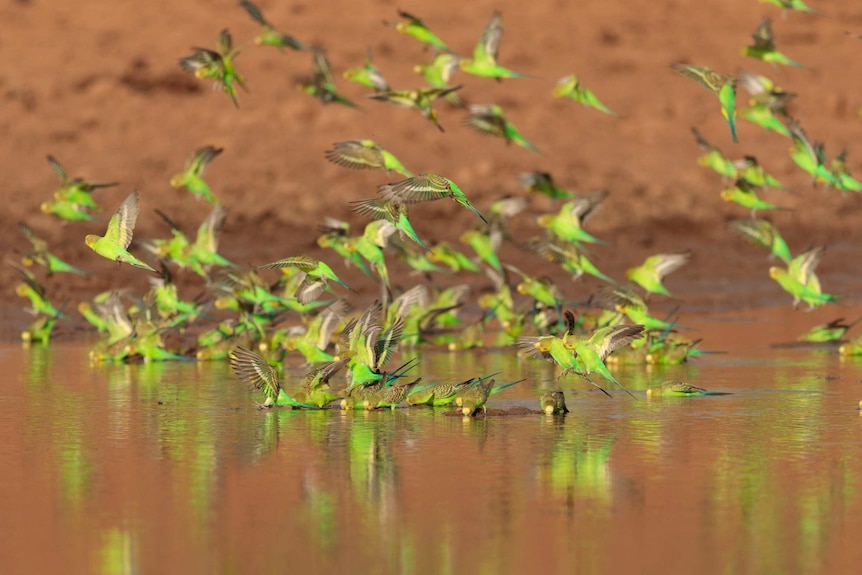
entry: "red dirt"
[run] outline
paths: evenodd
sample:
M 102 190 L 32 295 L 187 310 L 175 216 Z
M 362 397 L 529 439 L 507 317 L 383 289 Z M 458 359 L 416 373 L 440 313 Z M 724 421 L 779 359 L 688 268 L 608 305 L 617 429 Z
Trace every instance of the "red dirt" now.
M 301 252 L 335 261 L 339 258 L 312 245 L 324 213 L 364 226 L 364 220 L 351 214 L 346 202 L 372 196 L 387 174 L 345 170 L 326 161 L 322 154 L 334 141 L 373 137 L 415 171 L 438 172 L 456 181 L 481 210 L 502 194 L 523 194 L 516 175 L 525 170 L 551 171 L 562 186 L 578 191 L 606 188 L 612 192 L 606 205 L 589 224 L 591 232 L 614 245 L 594 249 L 596 264 L 615 278 L 654 251 L 692 249 L 695 259 L 668 283 L 689 305 L 722 306 L 738 296 L 745 302 L 790 301 L 768 278 L 766 255 L 724 231 L 724 221 L 748 214 L 719 200 L 720 178 L 695 164 L 699 151 L 688 129 L 694 125 L 733 159 L 750 153 L 797 194 L 772 192 L 776 202 L 796 209 L 773 217 L 796 253 L 811 244 L 830 244 L 820 272 L 826 291 L 836 283 L 848 293 L 857 291 L 862 196 L 818 191 L 788 157 L 790 141 L 740 120 L 738 145 L 732 143 L 714 96 L 668 69 L 671 62 L 701 63 L 727 73 L 743 67 L 769 76 L 799 96 L 790 107 L 814 140 L 824 140 L 829 157 L 849 145 L 851 168 L 862 174 L 862 151 L 856 145 L 861 126 L 862 78 L 859 67 L 862 42 L 844 31 L 862 32 L 862 13 L 849 2 L 810 2 L 826 14 L 822 17 L 781 11 L 754 1 L 637 0 L 572 3 L 503 1 L 449 2 L 259 2 L 268 19 L 283 31 L 326 47 L 342 92 L 362 104 L 359 111 L 323 104 L 295 90 L 295 79 L 310 73 L 309 55 L 251 45 L 235 62 L 250 86 L 235 110 L 227 96 L 180 70 L 176 62 L 194 46 L 213 47 L 219 30 L 229 27 L 237 44 L 250 40 L 258 28 L 232 0 L 124 2 L 18 0 L 0 7 L 4 28 L 0 49 L 6 63 L 0 75 L 0 165 L 5 176 L 0 244 L 10 260 L 28 245 L 14 224 L 23 220 L 47 238 L 60 257 L 99 273 L 91 277 L 47 278 L 48 295 L 56 301 L 89 299 L 99 290 L 128 285 L 145 290 L 147 273 L 98 260 L 83 244 L 84 234 L 103 232 L 104 222 L 61 225 L 38 210 L 58 183 L 44 156 L 54 154 L 72 175 L 98 181 L 121 181 L 121 187 L 99 192 L 98 200 L 108 215 L 132 189 L 140 189 L 142 208 L 135 234 L 137 238 L 166 237 L 169 231 L 152 210 L 159 207 L 193 232 L 209 207 L 167 184 L 195 148 L 209 144 L 226 149 L 208 169 L 208 180 L 231 213 L 222 236 L 222 252 L 236 263 L 260 263 Z M 339 79 L 344 69 L 362 64 L 367 46 L 374 47 L 375 61 L 394 87 L 420 87 L 412 66 L 431 57 L 418 43 L 380 24 L 397 19 L 396 7 L 416 13 L 456 51 L 468 55 L 495 7 L 505 15 L 500 63 L 536 78 L 498 82 L 457 74 L 465 101 L 502 104 L 523 134 L 545 152 L 545 157 L 480 135 L 463 126 L 463 112 L 444 103 L 437 105 L 446 133 L 440 133 L 417 113 L 364 99 L 365 89 Z M 454 242 L 475 216 L 448 201 L 418 206 L 412 211 L 420 237 Z M 772 16 L 779 48 L 811 69 L 777 69 L 739 55 L 763 15 Z M 620 117 L 611 117 L 550 96 L 555 80 L 574 71 Z M 25 301 L 14 296 L 17 275 L 10 270 L 0 280 L 7 329 L 24 321 Z M 507 247 L 505 259 L 535 273 L 563 277 L 556 268 Z M 533 215 L 547 204 L 539 199 L 513 223 L 519 240 L 539 233 Z M 761 299 L 730 291 L 744 279 L 762 288 Z M 583 297 L 598 284 L 586 282 L 584 287 L 565 287 L 570 297 Z M 203 285 L 189 274 L 181 279 L 189 297 Z M 373 294 L 373 283 L 360 279 L 358 288 Z

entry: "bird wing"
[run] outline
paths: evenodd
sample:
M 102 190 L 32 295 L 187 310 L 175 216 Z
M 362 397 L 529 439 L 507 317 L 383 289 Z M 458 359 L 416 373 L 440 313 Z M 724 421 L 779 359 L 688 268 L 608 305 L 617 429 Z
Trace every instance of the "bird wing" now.
M 206 146 L 197 149 L 188 161 L 186 170 L 199 176 L 202 176 L 208 164 L 223 151 L 223 149 L 210 146 Z
M 230 364 L 236 376 L 265 394 L 273 403 L 277 399 L 281 388 L 278 374 L 275 368 L 254 352 L 242 347 L 237 347 L 230 354 L 229 358 Z
M 104 238 L 126 250 L 131 242 L 136 221 L 139 211 L 139 195 L 137 191 L 133 191 L 124 201 L 109 221 L 106 233 Z
M 754 43 L 753 48 L 765 51 L 775 51 L 775 46 L 774 37 L 771 26 L 771 19 L 767 17 L 764 17 L 752 36 Z
M 217 204 L 202 223 L 198 229 L 195 243 L 196 246 L 210 252 L 216 252 L 218 248 L 218 235 L 222 230 L 227 215 L 227 211 L 222 204 Z
M 261 269 L 279 269 L 287 267 L 295 267 L 307 273 L 308 272 L 317 269 L 319 261 L 307 256 L 300 255 L 281 259 L 258 267 Z
M 654 262 L 655 273 L 659 281 L 669 274 L 680 268 L 687 263 L 690 257 L 690 253 L 681 253 L 677 254 L 660 254 L 647 259 L 652 259 Z
M 264 17 L 262 13 L 258 7 L 249 0 L 240 0 L 240 5 L 249 15 L 253 20 L 263 26 L 272 27 L 269 23 Z
M 474 59 L 488 62 L 492 64 L 496 64 L 499 47 L 499 42 L 503 32 L 502 24 L 502 14 L 498 9 L 492 15 L 481 36 L 477 45 L 474 50 Z
M 378 187 L 378 192 L 386 199 L 408 204 L 432 201 L 452 195 L 452 190 L 448 180 L 444 177 L 433 174 L 422 174 L 391 184 Z
M 594 348 L 599 355 L 603 362 L 611 352 L 619 348 L 627 345 L 633 341 L 642 337 L 644 329 L 644 325 L 618 325 L 599 329 L 594 332 L 589 339 L 589 342 Z
M 381 169 L 385 168 L 385 163 L 381 148 L 378 144 L 366 145 L 357 140 L 346 141 L 338 142 L 333 145 L 333 149 L 326 151 L 324 155 L 326 159 L 335 164 L 344 167 L 354 169 Z

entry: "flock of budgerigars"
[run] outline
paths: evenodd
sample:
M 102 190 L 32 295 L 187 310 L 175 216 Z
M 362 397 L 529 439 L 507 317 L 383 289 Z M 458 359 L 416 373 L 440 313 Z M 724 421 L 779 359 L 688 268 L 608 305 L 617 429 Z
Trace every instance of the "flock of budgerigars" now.
M 427 382 L 407 376 L 417 362 L 388 366 L 397 349 L 443 344 L 450 349 L 515 345 L 522 354 L 551 360 L 559 366 L 559 379 L 573 373 L 609 395 L 594 377 L 625 390 L 606 367 L 606 363 L 676 364 L 700 353 L 695 342 L 679 332 L 673 317 L 652 317 L 646 304 L 647 297 L 669 296 L 662 279 L 688 262 L 689 253 L 656 254 L 627 272 L 628 285 L 619 284 L 594 265 L 587 245 L 601 242 L 583 228 L 607 193 L 576 194 L 558 187 L 549 173 L 521 173 L 525 196 L 495 200 L 483 214 L 455 182 L 438 174 L 413 174 L 391 153 L 371 139 L 335 142 L 324 158 L 346 168 L 398 172 L 404 179 L 379 185 L 377 197 L 351 202 L 354 211 L 372 220 L 359 235 L 351 234 L 349 223 L 327 218 L 317 243 L 379 282 L 381 297 L 364 310 L 352 310 L 344 298 L 321 300 L 323 292 L 344 294 L 351 289 L 326 262 L 298 254 L 255 268 L 239 268 L 218 253 L 218 235 L 227 214 L 204 178 L 205 169 L 223 150 L 209 145 L 196 150 L 170 184 L 214 205 L 193 238 L 184 234 L 168 215 L 156 210 L 171 228 L 170 237 L 136 242 L 141 249 L 159 260 L 158 270 L 129 252 L 139 207 L 139 194 L 132 191 L 109 221 L 104 236 L 86 235 L 85 244 L 102 257 L 154 272 L 149 292 L 138 298 L 123 290 L 105 291 L 77 308 L 102 336 L 90 353 L 94 361 L 229 359 L 236 375 L 265 394 L 265 405 L 322 408 L 338 401 L 342 408 L 393 408 L 405 401 L 413 405 L 458 405 L 465 416 L 484 409 L 487 397 L 518 382 L 497 384 L 493 376 L 470 377 L 460 382 Z M 434 104 L 441 97 L 456 107 L 464 107 L 452 78 L 458 72 L 496 80 L 528 78 L 497 63 L 497 50 L 502 34 L 500 11 L 493 14 L 470 58 L 459 57 L 416 16 L 401 11 L 394 29 L 431 47 L 433 59 L 414 68 L 428 86 L 410 90 L 392 90 L 369 54 L 363 66 L 347 70 L 342 76 L 374 91 L 367 98 L 415 109 L 442 131 Z M 799 303 L 812 308 L 834 302 L 837 297 L 823 292 L 815 271 L 822 247 L 794 256 L 773 223 L 756 217 L 757 212 L 781 208 L 758 197 L 758 192 L 784 187 L 751 156 L 731 160 L 693 129 L 697 145 L 704 150 L 699 162 L 731 182 L 720 197 L 750 210 L 751 218 L 736 219 L 728 226 L 784 263 L 770 268 L 770 276 Z M 794 96 L 764 77 L 741 70 L 735 75 L 722 74 L 700 65 L 671 64 L 670 69 L 699 83 L 717 97 L 719 107 L 736 141 L 737 88 L 749 94 L 741 117 L 791 140 L 791 158 L 819 184 L 847 192 L 862 192 L 862 184 L 849 174 L 843 151 L 827 163 L 823 144 L 811 143 L 787 107 Z M 21 335 L 26 342 L 48 342 L 55 323 L 69 312 L 52 304 L 30 267 L 43 267 L 47 273 L 88 273 L 57 258 L 26 223 L 20 229 L 33 246 L 23 253 L 17 294 L 30 299 L 36 319 Z M 577 316 L 566 309 L 559 289 L 548 279 L 530 276 L 499 259 L 497 250 L 506 239 L 579 277 L 586 273 L 609 284 Z M 254 44 L 311 53 L 313 75 L 298 88 L 326 104 L 355 105 L 338 91 L 324 50 L 279 32 L 249 0 L 238 3 L 261 27 Z M 476 225 L 459 237 L 469 255 L 445 241 L 427 246 L 408 219 L 412 205 L 447 198 L 476 214 Z M 246 85 L 235 64 L 240 52 L 226 29 L 218 35 L 216 50 L 197 48 L 178 63 L 199 79 L 210 79 L 238 105 L 238 89 Z M 116 183 L 93 183 L 69 176 L 56 158 L 47 157 L 61 182 L 53 198 L 41 204 L 42 212 L 67 221 L 94 220 L 91 211 L 98 209 L 91 192 Z M 537 152 L 496 105 L 466 105 L 468 126 Z M 545 195 L 560 206 L 536 219 L 544 234 L 519 243 L 506 231 L 509 220 L 526 208 L 530 195 Z M 482 318 L 466 321 L 458 315 L 470 290 L 466 284 L 441 290 L 432 279 L 440 271 L 487 278 L 495 287 L 476 300 Z M 762 19 L 743 55 L 779 65 L 802 66 L 776 50 L 769 18 Z M 613 115 L 574 75 L 567 75 L 554 86 L 552 94 Z M 170 276 L 178 269 L 196 273 L 207 281 L 209 299 L 183 301 Z M 301 353 L 311 368 L 290 396 L 282 387 L 279 366 L 288 352 Z M 391 288 L 387 263 L 397 257 L 427 279 L 396 295 Z M 838 319 L 803 335 L 805 341 L 838 342 L 850 327 Z M 704 394 L 709 392 L 684 382 L 670 380 L 648 390 L 648 395 Z M 564 393 L 557 388 L 541 395 L 541 411 L 553 414 L 566 412 Z M 791 11 L 813 12 L 799 0 L 760 0 Z M 843 354 L 862 353 L 862 338 L 842 345 Z M 189 346 L 187 333 L 197 333 L 197 341 Z

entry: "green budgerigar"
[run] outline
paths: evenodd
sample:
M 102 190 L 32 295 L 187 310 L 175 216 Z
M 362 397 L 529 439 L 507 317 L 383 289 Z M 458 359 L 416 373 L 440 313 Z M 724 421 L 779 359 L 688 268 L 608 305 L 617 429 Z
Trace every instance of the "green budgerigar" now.
M 378 188 L 378 193 L 385 199 L 407 204 L 412 204 L 449 198 L 459 205 L 470 210 L 486 223 L 486 218 L 473 205 L 467 198 L 463 191 L 451 179 L 435 174 L 421 174 L 392 184 L 384 184 Z
M 367 53 L 366 60 L 363 66 L 346 70 L 342 75 L 346 80 L 354 82 L 378 92 L 390 91 L 390 86 L 379 69 L 373 62 L 372 50 L 369 46 Z
M 710 394 L 707 390 L 679 380 L 670 380 L 661 383 L 660 385 L 648 388 L 646 392 L 647 397 L 657 397 L 661 396 L 666 397 L 686 397 L 707 395 Z
M 637 284 L 649 294 L 658 294 L 670 296 L 670 292 L 665 287 L 662 282 L 667 275 L 675 271 L 687 263 L 690 257 L 690 252 L 670 254 L 657 254 L 649 257 L 639 266 L 628 269 L 626 275 L 629 280 Z
M 324 153 L 326 159 L 335 164 L 350 169 L 380 169 L 397 172 L 407 177 L 413 176 L 393 154 L 383 148 L 372 139 L 340 141 L 333 144 L 332 148 Z
M 837 301 L 839 297 L 823 293 L 820 283 L 815 271 L 824 251 L 824 247 L 817 247 L 809 250 L 791 260 L 786 269 L 778 266 L 770 267 L 769 274 L 782 288 L 794 297 L 793 306 L 797 307 L 801 301 L 809 304 L 809 310 L 821 305 Z
M 327 286 L 328 281 L 334 281 L 349 290 L 353 291 L 345 282 L 338 277 L 327 263 L 307 256 L 293 256 L 262 265 L 258 269 L 272 269 L 295 268 L 305 273 L 305 277 L 297 289 L 295 296 L 301 305 L 307 304 L 317 299 Z
M 188 158 L 183 171 L 173 176 L 170 181 L 170 185 L 175 188 L 185 187 L 198 199 L 202 198 L 213 204 L 217 204 L 218 200 L 212 192 L 208 184 L 204 181 L 203 176 L 210 162 L 223 152 L 223 148 L 219 148 L 212 146 L 205 146 L 195 150 L 192 156 Z
M 438 51 L 447 52 L 452 52 L 435 34 L 431 32 L 421 19 L 403 10 L 397 10 L 398 16 L 402 18 L 402 21 L 395 24 L 394 27 L 398 32 L 412 37 L 423 43 L 431 46 Z
M 539 149 L 520 134 L 513 124 L 509 122 L 501 106 L 495 105 L 470 105 L 466 124 L 481 133 L 502 138 L 508 143 L 513 143 L 542 155 Z
M 91 273 L 67 263 L 57 256 L 48 250 L 48 245 L 47 241 L 41 238 L 28 226 L 22 222 L 18 224 L 20 230 L 30 242 L 33 250 L 22 253 L 22 263 L 26 266 L 38 265 L 45 268 L 49 276 L 55 273 L 74 273 L 82 275 L 87 275 Z
M 735 106 L 736 90 L 736 78 L 731 75 L 720 74 L 705 66 L 682 64 L 672 64 L 671 69 L 681 75 L 694 80 L 709 91 L 717 96 L 721 105 L 722 114 L 728 124 L 734 142 L 738 142 L 736 130 L 736 110 Z
M 434 59 L 429 63 L 416 65 L 413 69 L 415 73 L 423 76 L 429 87 L 444 89 L 450 87 L 453 74 L 459 69 L 459 63 L 460 59 L 457 55 L 449 53 L 442 52 L 435 55 Z M 456 93 L 451 93 L 446 96 L 447 100 L 454 105 L 459 106 L 462 104 Z
M 472 58 L 466 58 L 459 61 L 459 68 L 466 73 L 481 77 L 500 79 L 505 78 L 527 78 L 528 76 L 508 69 L 498 65 L 497 60 L 500 40 L 503 32 L 502 23 L 502 15 L 501 11 L 495 11 L 491 17 L 474 49 Z
M 759 0 L 760 3 L 771 4 L 780 7 L 784 10 L 791 10 L 815 14 L 819 13 L 809 7 L 801 0 Z
M 792 258 L 787 243 L 772 224 L 765 220 L 758 220 L 734 220 L 728 223 L 728 228 L 737 233 L 751 242 L 766 248 L 775 256 L 781 259 L 785 264 L 789 264 Z
M 426 250 L 430 249 L 417 235 L 408 217 L 408 205 L 395 201 L 373 198 L 350 202 L 353 211 L 375 220 L 385 220 L 389 222 L 401 233 L 402 237 L 407 236 Z
M 750 57 L 774 64 L 778 64 L 795 67 L 804 67 L 802 64 L 790 59 L 776 49 L 774 37 L 772 30 L 770 18 L 764 17 L 752 36 L 754 43 L 741 49 L 742 55 Z
M 124 263 L 157 273 L 156 270 L 127 251 L 132 239 L 133 232 L 139 211 L 139 195 L 137 191 L 133 191 L 124 201 L 110 220 L 104 236 L 90 234 L 85 237 L 85 242 L 88 247 L 104 258 L 115 261 L 119 264 Z
M 441 132 L 445 131 L 439 121 L 438 115 L 432 104 L 435 99 L 446 97 L 460 89 L 461 85 L 443 88 L 424 88 L 409 90 L 386 91 L 368 95 L 368 98 L 392 104 L 399 107 L 410 108 L 415 108 L 427 119 L 433 123 Z
M 244 78 L 236 71 L 233 61 L 242 49 L 233 46 L 232 38 L 228 30 L 224 29 L 220 33 L 217 39 L 217 50 L 193 47 L 194 52 L 189 56 L 184 57 L 179 60 L 180 67 L 185 71 L 193 74 L 200 79 L 210 78 L 216 81 L 216 85 L 228 94 L 236 107 L 239 107 L 236 87 L 239 86 L 246 90 Z
M 304 79 L 299 81 L 298 86 L 299 90 L 318 99 L 324 104 L 336 103 L 347 107 L 356 108 L 356 104 L 352 101 L 338 92 L 336 86 L 328 58 L 324 49 L 318 46 L 312 46 L 312 79 Z
M 287 48 L 300 51 L 309 49 L 309 46 L 291 36 L 282 33 L 276 30 L 272 24 L 264 17 L 259 7 L 249 0 L 240 0 L 239 4 L 248 14 L 251 18 L 261 26 L 260 32 L 255 36 L 254 41 L 256 45 L 265 45 L 277 47 L 280 50 Z
M 589 90 L 584 87 L 576 75 L 572 74 L 564 77 L 558 80 L 552 92 L 553 96 L 559 98 L 569 98 L 584 105 L 586 107 L 593 108 L 610 115 L 616 115 L 616 113 L 607 107 Z
M 752 219 L 756 219 L 756 212 L 759 210 L 788 210 L 791 208 L 781 207 L 761 199 L 758 195 L 753 185 L 747 180 L 743 178 L 738 178 L 732 187 L 724 189 L 720 194 L 721 198 L 725 201 L 735 203 L 751 210 Z

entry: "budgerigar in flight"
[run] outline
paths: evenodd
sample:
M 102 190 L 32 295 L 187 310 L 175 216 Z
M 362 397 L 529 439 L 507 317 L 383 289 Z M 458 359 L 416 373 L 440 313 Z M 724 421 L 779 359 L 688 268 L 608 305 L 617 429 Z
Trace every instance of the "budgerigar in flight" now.
M 281 406 L 287 406 L 312 409 L 319 407 L 297 401 L 283 391 L 277 370 L 264 359 L 252 351 L 242 347 L 238 347 L 231 351 L 229 358 L 230 364 L 236 376 L 265 394 L 264 407 Z
M 820 14 L 809 7 L 801 0 L 759 0 L 760 3 L 771 4 L 780 7 L 785 10 L 792 10 L 816 14 Z
M 402 18 L 402 21 L 395 24 L 394 27 L 398 32 L 412 37 L 423 43 L 431 46 L 438 51 L 447 52 L 452 52 L 437 36 L 428 29 L 421 19 L 403 10 L 397 10 L 398 16 Z
M 414 67 L 414 72 L 423 76 L 430 87 L 435 88 L 448 88 L 453 74 L 459 67 L 460 58 L 456 55 L 449 53 L 438 53 L 430 63 L 426 64 L 419 64 Z M 455 105 L 461 105 L 461 102 L 456 93 L 450 93 L 445 97 L 449 102 Z
M 190 55 L 179 60 L 180 67 L 185 71 L 193 74 L 200 79 L 209 78 L 215 80 L 217 85 L 230 96 L 235 106 L 239 108 L 236 86 L 238 85 L 245 89 L 244 79 L 237 72 L 234 66 L 233 61 L 240 51 L 240 48 L 233 48 L 232 38 L 228 30 L 224 29 L 220 33 L 217 40 L 217 51 L 201 48 L 193 47 L 194 52 Z
M 396 201 L 373 198 L 351 202 L 352 210 L 374 220 L 385 220 L 389 222 L 401 233 L 402 237 L 407 236 L 421 246 L 426 251 L 430 249 L 418 236 L 408 218 L 408 205 Z
M 261 31 L 255 36 L 254 40 L 255 44 L 274 46 L 283 51 L 285 47 L 300 51 L 310 49 L 307 45 L 293 37 L 282 33 L 276 30 L 270 22 L 266 20 L 258 6 L 254 4 L 249 0 L 240 0 L 239 4 L 248 14 L 254 21 L 261 25 Z
M 48 250 L 48 245 L 47 241 L 37 236 L 33 230 L 23 222 L 18 224 L 20 230 L 30 242 L 33 249 L 22 254 L 22 263 L 26 266 L 39 265 L 45 267 L 49 276 L 55 273 L 74 273 L 84 275 L 91 274 L 87 271 L 67 263 Z
M 343 141 L 334 143 L 332 149 L 325 152 L 326 159 L 335 164 L 349 169 L 381 169 L 395 171 L 407 177 L 413 176 L 394 155 L 384 149 L 373 139 Z
M 699 147 L 706 152 L 697 159 L 699 165 L 710 168 L 724 178 L 731 178 L 735 179 L 737 174 L 737 169 L 733 162 L 722 153 L 719 148 L 707 141 L 700 133 L 697 129 L 692 127 L 691 129 L 694 136 Z
M 197 149 L 194 153 L 186 162 L 184 171 L 177 174 L 171 178 L 170 185 L 175 188 L 185 187 L 198 199 L 202 198 L 213 204 L 219 203 L 217 199 L 212 192 L 208 184 L 202 179 L 208 164 L 222 152 L 224 148 L 217 148 L 213 146 L 205 146 Z
M 459 60 L 459 66 L 462 71 L 476 76 L 499 79 L 504 78 L 527 78 L 527 75 L 512 71 L 497 64 L 497 59 L 500 39 L 502 35 L 502 15 L 501 11 L 495 11 L 485 28 L 479 41 L 474 50 L 472 59 L 463 59 Z
M 629 280 L 637 284 L 650 294 L 658 294 L 670 296 L 670 292 L 665 287 L 662 282 L 665 277 L 687 263 L 690 257 L 690 253 L 677 253 L 673 254 L 659 254 L 648 257 L 641 265 L 627 270 L 626 275 Z
M 311 80 L 304 80 L 299 82 L 298 86 L 299 90 L 319 99 L 324 104 L 337 103 L 349 107 L 357 107 L 355 103 L 339 93 L 336 88 L 334 79 L 328 58 L 324 49 L 318 46 L 311 47 L 312 55 L 312 76 Z
M 458 204 L 470 210 L 480 218 L 487 223 L 485 218 L 473 205 L 467 198 L 463 191 L 451 180 L 442 176 L 434 174 L 419 174 L 419 175 L 391 184 L 385 184 L 379 187 L 378 191 L 384 199 L 391 200 L 406 204 L 412 204 L 437 200 L 443 198 L 450 198 Z
M 735 101 L 736 95 L 736 79 L 732 76 L 718 73 L 704 66 L 681 64 L 672 64 L 671 69 L 680 74 L 696 81 L 702 86 L 717 96 L 720 102 L 722 114 L 729 126 L 734 142 L 737 142 Z
M 518 175 L 520 184 L 532 193 L 539 193 L 547 196 L 552 199 L 563 199 L 575 197 L 576 194 L 559 187 L 555 184 L 552 175 L 547 172 L 524 172 Z
M 100 189 L 117 186 L 118 182 L 100 183 L 88 182 L 79 177 L 71 178 L 63 167 L 52 155 L 48 155 L 47 160 L 52 169 L 60 179 L 60 186 L 54 194 L 54 199 L 59 202 L 70 202 L 91 209 L 99 209 L 98 206 L 91 197 L 92 192 Z
M 295 297 L 303 305 L 316 300 L 326 287 L 328 281 L 334 281 L 349 290 L 354 291 L 345 282 L 338 277 L 327 263 L 305 256 L 293 256 L 263 265 L 258 268 L 263 269 L 297 268 L 307 275 L 297 290 Z
M 727 188 L 722 191 L 720 195 L 724 201 L 736 203 L 751 210 L 752 218 L 756 218 L 756 212 L 759 210 L 788 210 L 791 208 L 781 207 L 761 199 L 757 194 L 752 184 L 743 178 L 738 178 L 732 187 Z
M 469 114 L 466 121 L 467 125 L 482 133 L 502 138 L 508 143 L 513 142 L 520 146 L 540 154 L 540 150 L 521 135 L 512 123 L 508 121 L 502 108 L 497 105 L 470 105 Z
M 120 206 L 109 222 L 104 236 L 90 234 L 85 237 L 85 244 L 98 254 L 107 259 L 122 263 L 126 263 L 130 265 L 158 273 L 156 270 L 127 251 L 132 239 L 133 232 L 139 211 L 139 195 L 137 191 L 133 191 Z
M 367 51 L 366 61 L 364 65 L 360 67 L 348 69 L 343 73 L 343 77 L 349 81 L 354 82 L 378 92 L 385 92 L 390 90 L 390 86 L 384 77 L 373 61 L 372 50 L 370 46 Z
M 754 42 L 753 45 L 745 47 L 741 50 L 742 55 L 750 57 L 774 64 L 780 64 L 795 67 L 804 67 L 802 64 L 790 59 L 776 49 L 774 37 L 772 30 L 770 18 L 764 17 L 752 36 Z
M 594 108 L 609 115 L 616 115 L 616 113 L 607 107 L 590 91 L 581 84 L 579 78 L 575 74 L 565 76 L 558 81 L 552 92 L 553 96 L 559 98 L 569 98 L 584 105 L 585 107 Z
M 791 260 L 786 269 L 776 266 L 770 267 L 769 272 L 770 277 L 779 283 L 784 290 L 794 296 L 794 307 L 798 306 L 801 301 L 808 304 L 810 309 L 839 300 L 836 296 L 823 293 L 821 287 L 819 279 L 815 272 L 824 250 L 821 246 L 809 250 Z
M 734 220 L 728 223 L 728 227 L 753 243 L 767 248 L 775 256 L 781 259 L 785 264 L 789 264 L 792 258 L 787 244 L 783 238 L 771 223 L 765 220 Z
M 403 90 L 382 92 L 368 95 L 368 98 L 389 103 L 401 107 L 410 108 L 414 108 L 420 111 L 424 117 L 433 123 L 441 131 L 445 131 L 439 122 L 437 112 L 433 107 L 432 102 L 439 98 L 448 96 L 463 87 L 459 85 L 457 86 L 442 88 L 426 88 L 410 90 Z

